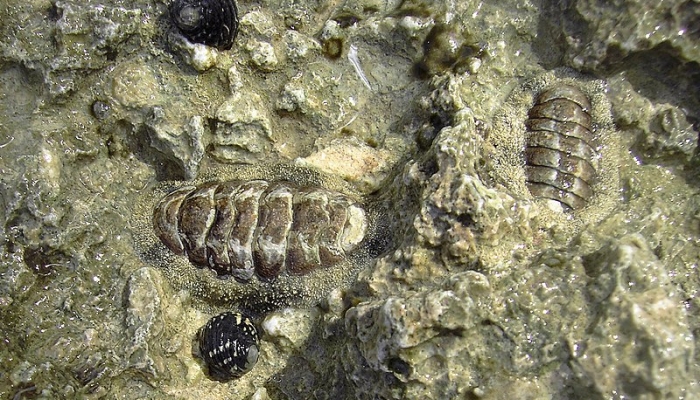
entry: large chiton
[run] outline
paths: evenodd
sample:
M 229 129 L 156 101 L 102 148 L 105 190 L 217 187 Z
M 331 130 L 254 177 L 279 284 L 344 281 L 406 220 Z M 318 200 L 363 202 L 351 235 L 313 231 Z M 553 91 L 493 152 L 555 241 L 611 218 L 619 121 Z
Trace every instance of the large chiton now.
M 336 265 L 357 248 L 364 238 L 367 228 L 367 216 L 362 207 L 346 195 L 319 187 L 302 187 L 287 181 L 270 182 L 263 180 L 207 181 L 197 186 L 188 185 L 174 190 L 163 197 L 156 205 L 153 212 L 153 226 L 156 236 L 175 254 L 184 255 L 196 266 L 210 268 L 222 276 L 232 276 L 247 283 L 254 275 L 263 279 L 273 279 L 281 274 L 304 275 L 316 269 Z
M 526 124 L 528 131 L 526 138 L 525 157 L 526 164 L 525 168 L 526 184 L 533 196 L 556 200 L 571 209 L 579 209 L 585 206 L 593 194 L 592 186 L 597 178 L 596 164 L 598 157 L 596 150 L 595 139 L 591 129 L 590 100 L 580 89 L 570 85 L 558 84 L 539 93 L 534 106 L 530 110 Z
M 369 202 L 342 179 L 324 174 L 312 169 L 283 164 L 217 167 L 193 181 L 164 181 L 143 192 L 135 208 L 132 227 L 135 248 L 143 260 L 159 268 L 176 288 L 188 290 L 195 298 L 219 305 L 235 304 L 237 309 L 256 315 L 284 306 L 315 304 L 333 289 L 347 287 L 353 282 L 358 272 L 374 257 L 386 250 L 390 243 L 383 210 L 376 201 Z

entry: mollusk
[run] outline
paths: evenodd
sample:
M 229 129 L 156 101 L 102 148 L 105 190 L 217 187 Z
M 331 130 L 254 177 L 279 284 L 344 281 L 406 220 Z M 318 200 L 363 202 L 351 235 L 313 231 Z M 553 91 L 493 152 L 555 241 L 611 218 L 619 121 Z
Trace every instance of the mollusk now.
M 259 352 L 259 336 L 256 328 L 250 318 L 240 313 L 225 312 L 210 319 L 200 330 L 197 336 L 199 356 L 206 364 L 210 376 L 215 379 L 224 381 L 239 377 L 251 370 L 258 360 Z
M 239 24 L 236 5 L 234 0 L 174 0 L 170 6 L 170 14 L 174 24 L 189 41 L 215 47 L 220 50 L 227 50 L 231 48 L 238 32 Z
M 526 124 L 528 131 L 526 142 L 525 157 L 526 163 L 525 170 L 527 187 L 533 196 L 554 199 L 571 209 L 579 209 L 585 206 L 593 193 L 591 186 L 597 178 L 596 164 L 598 156 L 595 147 L 595 138 L 591 130 L 590 101 L 580 89 L 569 85 L 557 85 L 542 92 L 537 98 L 536 103 L 530 110 Z
M 346 255 L 357 248 L 365 237 L 368 223 L 365 210 L 344 194 L 319 187 L 301 187 L 286 181 L 247 180 L 219 181 L 205 182 L 197 186 L 185 185 L 166 194 L 156 205 L 153 212 L 153 227 L 157 237 L 173 253 L 187 256 L 191 263 L 200 267 L 207 267 L 224 276 L 231 276 L 246 283 L 255 274 L 265 280 L 271 280 L 283 273 L 290 275 L 304 275 L 318 268 L 332 266 L 344 260 Z

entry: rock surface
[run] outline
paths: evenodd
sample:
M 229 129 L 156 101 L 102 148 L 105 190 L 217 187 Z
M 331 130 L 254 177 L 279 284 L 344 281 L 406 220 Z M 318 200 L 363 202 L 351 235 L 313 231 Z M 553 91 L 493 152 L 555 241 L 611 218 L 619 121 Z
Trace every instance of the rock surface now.
M 700 276 L 700 210 L 698 138 L 700 115 L 699 9 L 695 1 L 602 1 L 526 2 L 354 0 L 326 3 L 285 1 L 239 2 L 240 33 L 230 51 L 189 44 L 174 31 L 165 3 L 140 0 L 11 0 L 0 9 L 1 20 L 23 22 L 0 24 L 0 334 L 0 398 L 298 399 L 609 398 L 671 399 L 700 397 Z M 328 174 L 365 201 L 372 216 L 382 215 L 364 253 L 342 277 L 245 287 L 240 282 L 198 281 L 203 272 L 179 259 L 177 275 L 149 262 L 160 250 L 135 243 L 148 232 L 149 210 L 134 210 L 163 181 L 206 179 L 240 162 L 291 176 L 304 168 Z M 539 92 L 559 82 L 574 85 L 589 97 L 601 168 L 589 206 L 571 212 L 527 192 L 523 167 L 527 114 Z M 246 307 L 239 295 L 279 295 L 277 289 L 298 300 L 293 308 L 280 308 L 281 301 L 253 316 L 262 333 L 258 364 L 242 378 L 224 383 L 210 380 L 192 348 L 198 328 L 214 315 Z

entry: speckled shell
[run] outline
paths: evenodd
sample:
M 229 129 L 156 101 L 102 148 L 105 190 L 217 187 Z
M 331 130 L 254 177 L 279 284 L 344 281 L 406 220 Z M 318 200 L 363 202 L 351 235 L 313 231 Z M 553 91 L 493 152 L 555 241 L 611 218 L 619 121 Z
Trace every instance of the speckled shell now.
M 196 186 L 185 186 L 174 190 L 162 198 L 155 206 L 153 213 L 153 228 L 160 241 L 175 254 L 187 256 L 192 264 L 210 268 L 223 276 L 232 276 L 241 281 L 249 281 L 255 274 L 266 281 L 285 273 L 291 275 L 304 275 L 318 268 L 332 266 L 343 260 L 347 254 L 357 248 L 366 235 L 367 217 L 362 207 L 343 194 L 318 187 L 300 187 L 290 182 L 269 182 L 264 180 L 234 181 L 206 182 Z
M 225 381 L 239 377 L 251 370 L 258 360 L 259 352 L 259 337 L 257 329 L 249 317 L 239 313 L 225 312 L 210 319 L 200 330 L 197 337 L 199 351 L 199 355 L 206 365 L 210 376 L 215 379 Z
M 174 0 L 170 6 L 170 14 L 173 22 L 183 36 L 194 43 L 199 43 L 225 50 L 231 49 L 238 32 L 239 24 L 236 3 L 232 0 Z
M 582 91 L 575 87 L 567 85 L 557 85 L 542 92 L 537 98 L 536 103 L 530 110 L 526 125 L 528 129 L 525 152 L 526 165 L 525 170 L 527 187 L 533 196 L 554 199 L 572 209 L 579 209 L 585 206 L 593 193 L 591 186 L 596 180 L 596 162 L 597 156 L 594 136 L 591 130 L 590 101 Z

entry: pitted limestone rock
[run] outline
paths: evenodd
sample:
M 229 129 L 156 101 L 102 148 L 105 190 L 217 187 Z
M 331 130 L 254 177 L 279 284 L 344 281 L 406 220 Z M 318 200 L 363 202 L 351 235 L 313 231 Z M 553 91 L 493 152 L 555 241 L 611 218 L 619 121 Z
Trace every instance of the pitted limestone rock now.
M 268 113 L 268 109 L 260 95 L 250 91 L 242 91 L 233 94 L 221 104 L 216 112 L 216 123 L 211 151 L 212 156 L 221 161 L 229 163 L 244 163 L 265 160 L 273 149 L 272 127 Z
M 579 385 L 589 388 L 603 398 L 612 392 L 628 398 L 678 398 L 683 396 L 684 385 L 688 382 L 694 351 L 693 336 L 689 328 L 685 309 L 666 271 L 640 235 L 630 235 L 610 244 L 591 256 L 586 263 L 587 273 L 594 278 L 588 288 L 589 295 L 594 303 L 598 317 L 591 321 L 589 336 L 572 340 L 569 344 L 572 358 L 572 366 Z
M 355 345 L 366 362 L 375 371 L 389 373 L 405 384 L 405 398 L 415 398 L 420 391 L 425 391 L 422 398 L 449 398 L 451 393 L 467 393 L 481 384 L 479 365 L 485 358 L 491 358 L 496 365 L 507 359 L 503 353 L 510 345 L 497 327 L 490 324 L 489 311 L 489 295 L 491 290 L 488 280 L 484 275 L 474 272 L 466 272 L 452 277 L 443 289 L 425 292 L 404 298 L 392 297 L 387 299 L 362 303 L 352 308 L 346 313 L 345 322 L 349 334 L 356 340 Z M 358 370 L 360 364 L 355 364 L 348 373 L 352 376 L 360 376 L 368 371 Z M 357 390 L 378 393 L 378 388 L 364 387 L 360 384 Z M 352 355 L 355 347 L 348 349 Z M 502 365 L 495 368 L 506 368 Z

